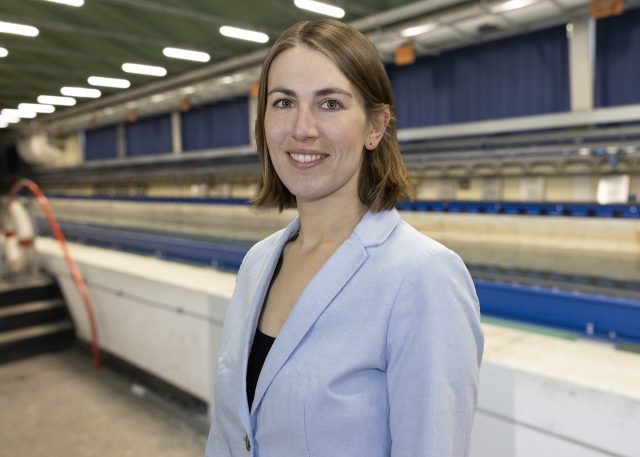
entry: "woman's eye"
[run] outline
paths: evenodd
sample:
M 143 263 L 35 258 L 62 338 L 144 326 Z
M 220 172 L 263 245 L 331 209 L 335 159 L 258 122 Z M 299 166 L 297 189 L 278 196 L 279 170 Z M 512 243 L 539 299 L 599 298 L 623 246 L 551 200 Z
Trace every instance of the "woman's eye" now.
M 275 107 L 282 108 L 289 108 L 293 105 L 292 104 L 291 100 L 283 99 L 279 99 L 281 100 L 277 100 L 274 104 Z
M 340 103 L 336 100 L 326 100 L 322 105 L 323 108 L 333 111 L 338 109 L 341 107 Z

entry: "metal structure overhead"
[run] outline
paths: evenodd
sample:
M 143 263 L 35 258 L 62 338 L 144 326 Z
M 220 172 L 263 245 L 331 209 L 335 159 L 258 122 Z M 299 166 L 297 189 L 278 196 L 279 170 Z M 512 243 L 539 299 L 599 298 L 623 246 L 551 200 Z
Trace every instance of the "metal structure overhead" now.
M 7 57 L 0 59 L 0 108 L 14 108 L 20 103 L 35 103 L 39 95 L 59 95 L 63 86 L 88 87 L 87 79 L 91 76 L 129 79 L 133 89 L 155 81 L 157 77 L 126 73 L 121 68 L 125 62 L 159 66 L 167 69 L 167 78 L 267 48 L 283 29 L 298 21 L 323 17 L 318 14 L 297 8 L 291 0 L 230 1 L 176 0 L 86 0 L 82 6 L 76 7 L 44 0 L 3 0 L 0 4 L 0 21 L 37 27 L 39 34 L 34 37 L 0 33 L 0 46 L 8 50 Z M 404 6 L 413 0 L 349 0 L 349 2 L 333 2 L 342 6 L 346 13 L 342 20 L 349 22 L 356 21 L 387 10 Z M 218 30 L 224 25 L 264 32 L 270 37 L 269 43 L 262 44 L 225 37 Z M 211 61 L 203 63 L 166 57 L 163 53 L 165 46 L 207 52 L 211 57 Z M 104 97 L 123 90 L 100 87 Z M 91 99 L 78 99 L 79 105 Z
M 86 0 L 80 8 L 58 3 L 63 0 L 3 0 L 0 4 L 0 21 L 37 27 L 39 34 L 34 37 L 0 33 L 0 48 L 6 48 L 9 54 L 0 60 L 0 108 L 14 109 L 21 103 L 35 103 L 39 95 L 60 96 L 62 86 L 89 88 L 88 77 L 124 78 L 132 84 L 126 89 L 99 87 L 102 95 L 99 99 L 77 98 L 77 105 L 68 107 L 58 106 L 55 113 L 38 115 L 37 119 L 13 125 L 25 134 L 39 130 L 43 125 L 52 128 L 64 126 L 67 131 L 85 127 L 89 118 L 101 125 L 125 120 L 127 109 L 134 107 L 142 116 L 177 109 L 182 98 L 188 95 L 193 105 L 246 92 L 250 84 L 257 79 L 260 63 L 270 45 L 280 32 L 293 23 L 325 16 L 295 7 L 293 0 L 276 0 L 213 2 L 198 0 Z M 391 59 L 396 48 L 403 43 L 412 42 L 418 54 L 432 54 L 458 47 L 559 24 L 581 14 L 589 14 L 589 0 L 517 0 L 515 7 L 513 0 L 337 0 L 328 2 L 346 10 L 342 20 L 364 32 L 373 40 L 384 59 Z M 224 25 L 265 33 L 270 39 L 264 44 L 225 37 L 219 31 Z M 198 62 L 167 57 L 162 52 L 166 46 L 203 52 L 210 55 L 210 61 Z M 168 73 L 162 77 L 125 73 L 121 67 L 126 62 L 164 67 Z M 426 32 L 410 36 L 404 33 L 408 27 L 422 27 L 426 24 Z

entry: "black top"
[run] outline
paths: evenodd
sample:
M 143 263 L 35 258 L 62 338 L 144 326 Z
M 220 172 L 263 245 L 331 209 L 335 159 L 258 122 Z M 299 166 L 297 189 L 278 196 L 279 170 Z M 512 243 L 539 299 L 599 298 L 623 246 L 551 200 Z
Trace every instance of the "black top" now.
M 276 338 L 274 338 L 264 334 L 257 328 L 248 361 L 246 383 L 247 397 L 250 410 L 251 409 L 259 376 L 267 356 Z

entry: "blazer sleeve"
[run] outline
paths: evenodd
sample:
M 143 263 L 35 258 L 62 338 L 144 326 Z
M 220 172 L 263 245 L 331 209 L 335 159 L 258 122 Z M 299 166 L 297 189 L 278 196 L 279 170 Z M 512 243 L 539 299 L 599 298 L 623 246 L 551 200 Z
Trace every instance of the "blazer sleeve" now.
M 398 291 L 389 320 L 387 340 L 387 376 L 390 413 L 389 419 L 392 444 L 392 457 L 420 456 L 447 457 L 466 457 L 469 453 L 471 432 L 477 399 L 479 368 L 482 355 L 484 340 L 479 318 L 479 304 L 469 273 L 459 257 L 448 249 L 440 249 L 435 252 L 418 254 L 406 274 Z

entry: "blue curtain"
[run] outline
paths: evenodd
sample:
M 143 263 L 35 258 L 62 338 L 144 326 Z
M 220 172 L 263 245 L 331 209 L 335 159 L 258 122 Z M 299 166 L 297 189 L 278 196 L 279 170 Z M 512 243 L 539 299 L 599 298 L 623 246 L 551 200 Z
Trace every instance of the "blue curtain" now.
M 233 99 L 194 108 L 182 114 L 182 145 L 184 151 L 190 151 L 214 148 L 248 145 L 250 141 L 249 132 L 248 97 L 240 97 Z
M 172 152 L 171 123 L 170 113 L 161 115 L 145 118 L 132 123 L 127 124 L 126 128 L 127 146 L 127 156 L 139 156 Z
M 565 27 L 561 26 L 446 52 L 438 56 L 428 56 L 417 59 L 415 64 L 401 67 L 390 65 L 386 68 L 394 91 L 398 127 L 403 128 L 485 120 L 566 111 L 570 109 L 568 50 Z
M 107 126 L 91 130 L 85 131 L 85 161 L 108 159 L 112 159 L 117 158 L 117 126 Z
M 626 12 L 619 16 L 604 19 L 597 21 L 596 36 L 596 66 L 594 102 L 596 107 L 607 107 L 640 103 L 640 9 L 635 9 Z

